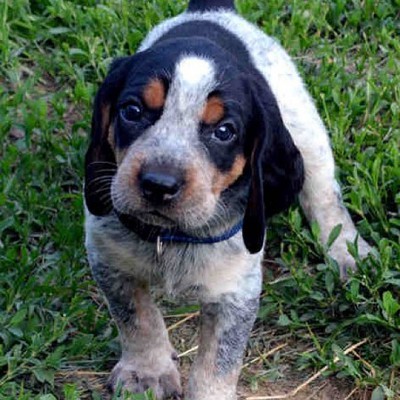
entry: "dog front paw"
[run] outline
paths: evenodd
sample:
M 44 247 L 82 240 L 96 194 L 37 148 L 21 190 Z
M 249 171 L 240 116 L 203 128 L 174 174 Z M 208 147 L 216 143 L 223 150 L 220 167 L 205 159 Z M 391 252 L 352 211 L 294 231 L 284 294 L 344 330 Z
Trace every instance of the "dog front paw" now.
M 143 393 L 150 389 L 158 400 L 167 399 L 183 399 L 182 390 L 180 380 L 180 375 L 173 360 L 161 360 L 154 357 L 143 358 L 138 358 L 126 360 L 122 359 L 117 363 L 111 373 L 108 383 L 108 387 L 111 392 L 115 392 L 119 387 L 123 392 L 136 393 Z
M 347 246 L 347 241 L 343 238 L 339 237 L 333 244 L 329 250 L 329 254 L 338 264 L 340 272 L 340 276 L 342 280 L 346 280 L 348 276 L 348 271 L 351 270 L 353 271 L 356 270 L 356 262 L 352 255 L 349 252 Z M 359 236 L 357 240 L 358 254 L 361 259 L 365 258 L 371 252 L 371 248 L 368 244 L 363 238 Z

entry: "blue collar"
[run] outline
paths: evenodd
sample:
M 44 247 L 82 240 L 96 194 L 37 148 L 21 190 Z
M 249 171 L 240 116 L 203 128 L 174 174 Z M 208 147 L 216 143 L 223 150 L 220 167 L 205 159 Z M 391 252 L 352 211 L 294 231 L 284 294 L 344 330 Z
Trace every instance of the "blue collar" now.
M 242 229 L 243 221 L 241 221 L 232 227 L 227 231 L 220 235 L 208 237 L 197 237 L 189 235 L 177 229 L 167 229 L 147 224 L 146 224 L 131 215 L 116 213 L 120 221 L 125 227 L 139 236 L 143 241 L 154 242 L 186 243 L 195 244 L 212 244 L 224 241 L 229 239 L 239 232 Z

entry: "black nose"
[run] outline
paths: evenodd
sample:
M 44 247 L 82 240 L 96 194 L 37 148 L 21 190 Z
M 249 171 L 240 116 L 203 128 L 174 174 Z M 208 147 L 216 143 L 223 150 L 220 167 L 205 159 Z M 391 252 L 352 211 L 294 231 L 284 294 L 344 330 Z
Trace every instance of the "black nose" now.
M 140 176 L 140 183 L 143 194 L 146 199 L 153 203 L 159 204 L 164 203 L 170 201 L 175 198 L 179 194 L 180 190 L 183 185 L 183 179 L 177 174 L 172 174 L 161 172 L 147 171 L 149 172 L 143 172 Z

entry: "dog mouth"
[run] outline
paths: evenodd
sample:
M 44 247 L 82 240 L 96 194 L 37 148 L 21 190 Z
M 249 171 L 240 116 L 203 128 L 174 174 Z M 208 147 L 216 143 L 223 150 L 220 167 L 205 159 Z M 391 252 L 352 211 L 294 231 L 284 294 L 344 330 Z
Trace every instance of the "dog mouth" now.
M 167 216 L 156 210 L 152 210 L 152 211 L 140 213 L 136 214 L 135 216 L 144 223 L 158 226 L 168 228 L 174 227 L 178 224 L 173 219 Z

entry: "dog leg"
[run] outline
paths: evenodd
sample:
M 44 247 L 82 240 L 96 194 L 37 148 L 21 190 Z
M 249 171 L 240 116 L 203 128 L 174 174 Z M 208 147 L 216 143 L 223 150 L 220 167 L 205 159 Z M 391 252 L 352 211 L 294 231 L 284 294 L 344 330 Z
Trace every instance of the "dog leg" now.
M 137 282 L 104 264 L 97 264 L 92 266 L 95 278 L 107 298 L 110 311 L 119 329 L 122 352 L 121 358 L 112 371 L 109 381 L 109 388 L 114 391 L 119 385 L 124 390 L 134 393 L 142 393 L 151 388 L 158 399 L 173 398 L 177 399 L 181 398 L 181 389 L 180 378 L 176 363 L 177 359 L 176 354 L 169 340 L 167 331 L 160 311 L 152 300 L 146 284 Z
M 354 242 L 358 233 L 342 200 L 340 187 L 335 177 L 335 167 L 333 155 L 328 136 L 314 106 L 311 103 L 308 116 L 314 123 L 308 125 L 308 131 L 305 127 L 307 121 L 290 120 L 288 124 L 290 132 L 303 157 L 306 175 L 304 185 L 300 197 L 300 203 L 309 221 L 316 221 L 320 228 L 321 241 L 326 244 L 333 228 L 337 225 L 342 224 L 341 233 L 329 250 L 329 254 L 338 262 L 342 279 L 346 278 L 348 268 L 355 269 L 356 265 L 354 260 L 347 250 L 347 242 Z M 360 235 L 357 243 L 360 257 L 365 257 L 371 249 Z M 298 132 L 299 126 L 304 126 L 304 131 Z M 301 119 L 300 113 L 296 115 Z
M 276 45 L 271 53 L 271 60 L 270 65 L 265 71 L 279 105 L 283 120 L 303 158 L 305 169 L 305 182 L 300 197 L 300 203 L 309 221 L 314 221 L 319 224 L 322 242 L 326 243 L 333 228 L 337 225 L 342 224 L 341 233 L 331 247 L 329 253 L 339 264 L 341 277 L 345 279 L 347 268 L 356 269 L 355 261 L 347 249 L 347 241 L 354 242 L 358 234 L 349 214 L 342 201 L 340 186 L 335 178 L 335 164 L 328 134 L 313 102 L 305 88 L 293 64 L 285 53 L 283 49 Z M 370 246 L 359 235 L 357 244 L 360 257 L 364 257 L 370 252 Z M 285 86 L 282 82 L 288 82 Z
M 216 287 L 212 274 L 208 274 L 210 278 L 208 287 L 210 295 L 204 296 L 202 300 L 201 316 L 200 339 L 198 354 L 191 371 L 187 400 L 236 400 L 236 387 L 242 363 L 242 359 L 257 312 L 259 303 L 259 295 L 261 288 L 261 269 L 258 259 L 248 271 L 236 270 L 235 264 L 225 263 L 227 280 L 232 271 L 236 277 L 236 286 L 230 286 L 228 291 L 227 281 L 220 281 Z
M 300 195 L 300 203 L 309 221 L 316 221 L 320 228 L 320 235 L 323 243 L 327 243 L 331 231 L 338 224 L 342 225 L 340 236 L 335 241 L 329 249 L 329 255 L 337 261 L 340 269 L 340 275 L 342 279 L 346 279 L 348 268 L 355 270 L 356 266 L 355 260 L 348 251 L 347 246 L 347 242 L 353 242 L 357 239 L 358 252 L 361 258 L 366 257 L 371 248 L 360 235 L 357 237 L 358 233 L 348 212 L 342 201 L 341 192 L 340 188 L 332 173 L 330 179 L 324 180 L 329 172 L 329 168 L 323 168 L 321 165 L 322 171 L 314 170 L 308 173 L 303 189 Z M 331 163 L 333 164 L 333 157 Z
M 201 312 L 201 324 L 199 352 L 191 373 L 189 388 L 188 400 L 236 400 L 236 387 L 242 363 L 242 358 L 257 312 L 259 302 L 258 297 L 251 299 L 240 299 L 237 295 L 228 294 L 222 296 L 217 302 L 203 304 Z

